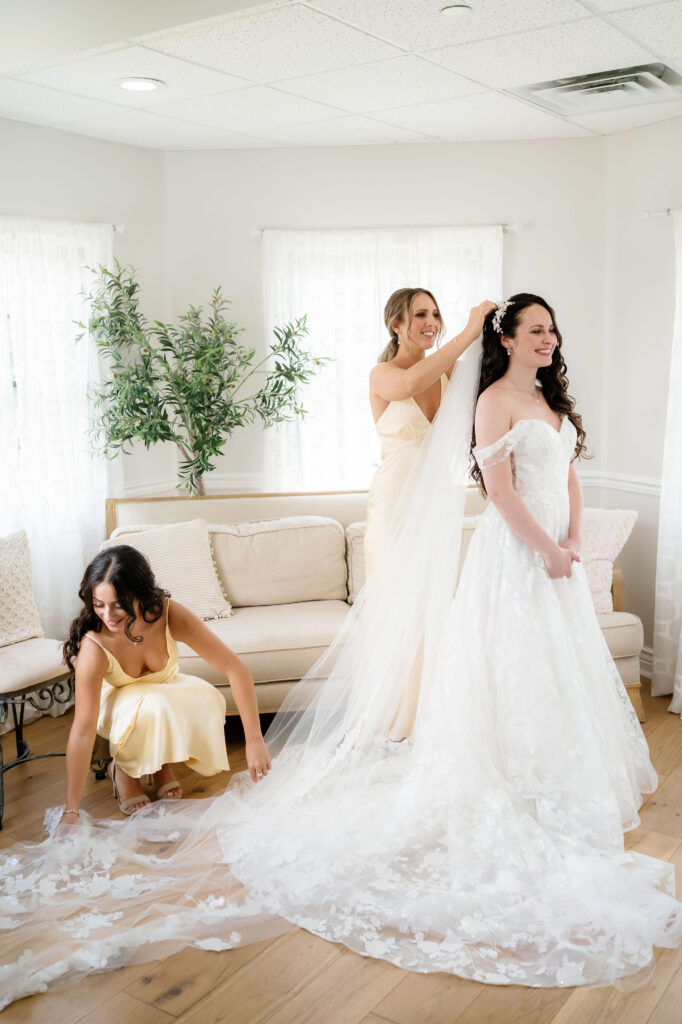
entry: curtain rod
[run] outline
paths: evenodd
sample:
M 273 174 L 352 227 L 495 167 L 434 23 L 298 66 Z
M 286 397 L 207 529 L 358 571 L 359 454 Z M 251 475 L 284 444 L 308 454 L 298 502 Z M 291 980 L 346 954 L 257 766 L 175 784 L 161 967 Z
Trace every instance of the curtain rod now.
M 665 209 L 653 211 L 647 210 L 644 211 L 644 217 L 648 219 L 658 217 L 669 216 L 676 212 L 674 208 L 665 208 Z
M 384 227 L 340 228 L 286 228 L 281 227 L 273 228 L 262 228 L 252 229 L 250 233 L 251 237 L 261 237 L 265 231 L 276 230 L 288 230 L 292 231 L 301 230 L 326 230 L 330 231 L 335 230 L 401 230 L 407 226 L 404 225 L 399 228 L 392 226 L 388 228 Z M 501 227 L 504 232 L 515 232 L 519 230 L 519 223 L 497 223 L 490 225 L 483 225 L 479 224 L 471 225 L 457 225 L 457 227 L 477 227 L 490 226 Z M 430 227 L 422 225 L 418 225 L 419 228 Z

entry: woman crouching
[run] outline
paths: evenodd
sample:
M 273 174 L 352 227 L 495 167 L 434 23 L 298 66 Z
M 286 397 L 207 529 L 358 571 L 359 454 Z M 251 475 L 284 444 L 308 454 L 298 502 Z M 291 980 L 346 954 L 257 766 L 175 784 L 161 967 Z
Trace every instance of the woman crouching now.
M 254 782 L 266 775 L 272 764 L 261 731 L 253 679 L 245 664 L 209 630 L 201 620 L 158 587 L 148 561 L 133 547 L 118 544 L 99 553 L 86 570 L 78 593 L 85 606 L 70 627 L 70 635 L 63 648 L 66 665 L 75 670 L 75 713 L 66 751 L 67 793 L 63 824 L 76 824 L 96 734 L 108 739 L 113 760 L 108 767 L 120 811 L 129 815 L 150 802 L 139 780 L 150 775 L 157 799 L 181 799 L 182 790 L 169 765 L 182 762 L 205 777 L 229 769 L 224 736 L 225 698 L 211 683 L 179 672 L 177 643 L 181 641 L 228 678 L 244 728 L 248 769 Z

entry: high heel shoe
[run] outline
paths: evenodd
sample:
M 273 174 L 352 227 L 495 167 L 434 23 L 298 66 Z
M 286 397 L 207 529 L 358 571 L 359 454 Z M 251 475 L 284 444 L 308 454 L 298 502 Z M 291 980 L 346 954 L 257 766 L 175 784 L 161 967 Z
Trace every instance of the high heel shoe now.
M 148 796 L 144 794 L 121 801 L 115 777 L 115 773 L 116 767 L 113 759 L 107 769 L 107 773 L 112 781 L 114 797 L 121 812 L 126 815 L 131 815 L 137 810 L 151 802 Z
M 168 800 L 181 800 L 184 795 L 181 785 L 176 781 L 172 781 L 160 786 L 156 791 L 155 795 L 157 800 L 165 799 Z M 165 794 L 173 790 L 179 790 L 179 795 L 171 797 L 165 797 Z

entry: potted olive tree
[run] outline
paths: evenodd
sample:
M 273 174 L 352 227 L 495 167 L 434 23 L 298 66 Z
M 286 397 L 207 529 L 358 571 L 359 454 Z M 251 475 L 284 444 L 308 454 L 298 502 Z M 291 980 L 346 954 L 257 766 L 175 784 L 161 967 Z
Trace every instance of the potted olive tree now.
M 301 403 L 301 388 L 327 359 L 313 356 L 302 343 L 307 331 L 306 316 L 274 330 L 275 340 L 264 357 L 257 361 L 255 349 L 241 345 L 237 337 L 244 330 L 226 318 L 227 301 L 217 287 L 206 311 L 190 306 L 175 324 L 146 320 L 139 310 L 139 289 L 134 270 L 116 263 L 114 271 L 101 266 L 92 271 L 96 276 L 92 291 L 85 296 L 89 311 L 87 322 L 79 323 L 81 335 L 90 334 L 103 357 L 104 373 L 93 393 L 94 413 L 91 435 L 93 450 L 113 458 L 136 438 L 148 448 L 159 441 L 174 442 L 181 455 L 178 487 L 186 487 L 191 494 L 204 494 L 204 476 L 215 468 L 215 461 L 236 429 L 259 419 L 265 427 L 306 413 Z

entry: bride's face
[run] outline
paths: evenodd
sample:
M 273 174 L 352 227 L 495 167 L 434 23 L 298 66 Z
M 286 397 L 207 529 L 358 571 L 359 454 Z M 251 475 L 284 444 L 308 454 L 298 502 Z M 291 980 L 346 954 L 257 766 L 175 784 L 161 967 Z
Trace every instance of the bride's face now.
M 398 324 L 397 328 L 401 342 L 404 346 L 406 339 L 408 348 L 425 351 L 433 347 L 439 335 L 441 328 L 441 317 L 439 309 L 430 296 L 424 293 L 418 293 L 413 300 L 411 314 L 408 321 L 403 321 Z
M 515 334 L 512 338 L 504 337 L 502 342 L 510 349 L 510 358 L 520 364 L 537 369 L 550 365 L 557 342 L 553 320 L 548 311 L 542 306 L 535 304 L 523 310 Z

